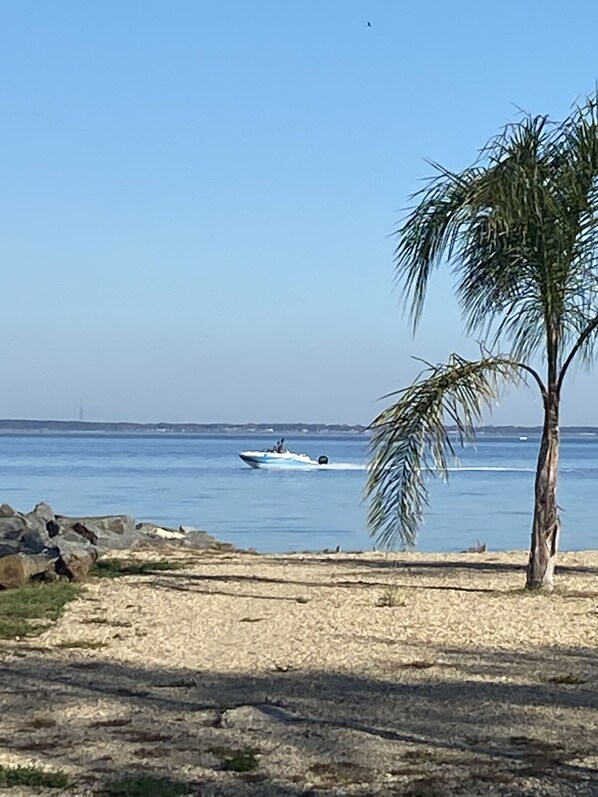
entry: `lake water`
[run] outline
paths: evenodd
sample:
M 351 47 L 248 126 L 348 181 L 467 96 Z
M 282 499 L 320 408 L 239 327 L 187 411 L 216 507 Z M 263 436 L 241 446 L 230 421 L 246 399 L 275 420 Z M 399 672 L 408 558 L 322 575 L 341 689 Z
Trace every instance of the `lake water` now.
M 365 525 L 366 508 L 362 502 L 367 448 L 366 436 L 303 436 L 287 440 L 288 448 L 315 456 L 327 454 L 332 466 L 324 470 L 252 470 L 240 461 L 238 452 L 272 445 L 273 437 L 159 435 L 8 435 L 0 437 L 0 499 L 23 511 L 46 499 L 58 513 L 70 515 L 123 513 L 169 526 L 188 525 L 203 529 L 225 541 L 267 552 L 318 550 L 339 546 L 345 550 L 367 550 L 374 547 Z M 520 440 L 515 436 L 484 437 L 460 454 L 460 467 L 452 471 L 449 485 L 433 482 L 430 505 L 417 547 L 425 551 L 459 551 L 481 540 L 494 550 L 528 547 L 535 461 L 539 437 Z M 562 548 L 571 550 L 598 547 L 598 437 L 570 436 L 563 435 L 559 497 L 563 524 Z

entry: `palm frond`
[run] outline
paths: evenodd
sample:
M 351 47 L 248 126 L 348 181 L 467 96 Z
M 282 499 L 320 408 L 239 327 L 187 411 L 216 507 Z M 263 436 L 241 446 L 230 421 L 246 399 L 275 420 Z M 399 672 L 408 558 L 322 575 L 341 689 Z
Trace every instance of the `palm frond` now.
M 573 110 L 568 118 L 555 124 L 543 116 L 524 115 L 519 122 L 508 126 L 484 147 L 473 165 L 457 173 L 432 162 L 434 175 L 423 190 L 411 198 L 416 202 L 399 229 L 395 259 L 396 277 L 415 327 L 421 317 L 429 279 L 434 270 L 446 263 L 452 270 L 458 298 L 468 333 L 479 335 L 493 348 L 508 348 L 515 359 L 524 360 L 539 354 L 555 369 L 564 359 L 582 330 L 598 312 L 598 93 Z M 579 352 L 586 360 L 591 357 L 595 338 L 587 338 Z
M 381 546 L 391 548 L 400 540 L 405 546 L 413 546 L 428 502 L 427 476 L 439 476 L 447 480 L 449 463 L 455 456 L 454 444 L 446 425 L 454 425 L 457 442 L 463 443 L 473 438 L 475 425 L 481 422 L 483 409 L 490 407 L 497 398 L 500 382 L 519 383 L 523 378 L 519 363 L 506 356 L 485 356 L 474 362 L 453 353 L 446 364 L 428 365 L 411 386 L 388 396 L 397 399 L 372 422 L 371 456 L 365 493 L 371 500 L 368 515 L 370 532 Z

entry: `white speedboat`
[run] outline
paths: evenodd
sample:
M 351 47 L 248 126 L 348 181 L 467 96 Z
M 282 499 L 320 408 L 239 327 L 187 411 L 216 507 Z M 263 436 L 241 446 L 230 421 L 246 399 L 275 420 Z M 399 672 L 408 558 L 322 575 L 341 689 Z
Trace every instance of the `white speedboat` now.
M 253 468 L 269 468 L 273 467 L 288 468 L 316 468 L 320 466 L 328 464 L 328 458 L 322 454 L 316 461 L 304 453 L 294 453 L 286 449 L 283 444 L 284 440 L 276 444 L 273 449 L 267 449 L 259 451 L 243 451 L 239 455 L 243 462 Z

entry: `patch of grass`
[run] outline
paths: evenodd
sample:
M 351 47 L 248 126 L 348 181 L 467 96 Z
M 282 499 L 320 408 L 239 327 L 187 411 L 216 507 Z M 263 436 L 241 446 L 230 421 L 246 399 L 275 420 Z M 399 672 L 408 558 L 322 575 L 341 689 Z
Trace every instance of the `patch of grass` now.
M 56 788 L 63 789 L 67 787 L 69 783 L 68 778 L 64 773 L 58 772 L 52 773 L 33 767 L 6 767 L 0 766 L 0 787 L 7 788 L 22 786 L 35 787 Z
M 376 603 L 376 607 L 404 607 L 406 604 L 404 592 L 399 588 L 395 586 L 388 586 L 381 594 Z
M 64 612 L 67 603 L 80 595 L 82 590 L 80 586 L 66 582 L 53 582 L 55 583 L 34 584 L 15 589 L 0 591 L 0 638 L 7 639 L 12 639 L 16 637 L 37 636 L 47 628 L 49 623 L 56 621 Z
M 546 683 L 570 685 L 580 685 L 588 683 L 588 679 L 571 673 L 564 673 L 548 677 L 544 679 Z
M 220 759 L 222 769 L 225 771 L 238 772 L 249 772 L 258 768 L 259 764 L 257 757 L 259 751 L 254 748 L 249 747 L 236 749 L 223 747 L 213 747 L 208 750 Z
M 163 559 L 151 561 L 138 561 L 114 559 L 105 559 L 97 562 L 90 572 L 91 575 L 102 578 L 115 578 L 133 575 L 147 575 L 159 571 L 169 571 L 178 570 L 183 567 L 183 563 L 171 562 Z
M 74 640 L 70 641 L 57 642 L 56 647 L 66 649 L 98 649 L 108 647 L 108 643 L 100 641 L 82 640 Z
M 177 797 L 190 794 L 191 790 L 191 784 L 167 778 L 161 778 L 148 775 L 137 775 L 133 774 L 128 776 L 115 780 L 105 786 L 103 792 L 108 797 Z

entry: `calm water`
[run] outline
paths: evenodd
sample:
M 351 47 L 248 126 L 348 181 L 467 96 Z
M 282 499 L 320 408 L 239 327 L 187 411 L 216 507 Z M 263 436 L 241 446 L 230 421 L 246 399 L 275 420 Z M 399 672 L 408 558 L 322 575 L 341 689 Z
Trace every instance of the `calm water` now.
M 170 526 L 189 525 L 207 530 L 223 540 L 264 551 L 319 550 L 339 545 L 344 549 L 368 549 L 373 546 L 365 527 L 365 506 L 361 503 L 367 442 L 363 436 L 304 436 L 286 441 L 290 449 L 329 456 L 332 467 L 321 471 L 266 471 L 249 469 L 236 455 L 242 450 L 264 447 L 274 442 L 273 437 L 193 436 L 109 436 L 73 435 L 65 436 L 0 436 L 0 500 L 26 511 L 42 498 L 64 515 L 124 513 Z M 475 446 L 464 451 L 448 486 L 437 482 L 432 485 L 432 504 L 420 537 L 420 550 L 461 550 L 481 540 L 495 550 L 527 547 L 529 535 L 533 474 L 538 438 L 521 441 L 515 437 L 482 438 Z M 563 510 L 563 549 L 598 548 L 598 437 L 563 437 L 559 502 Z

